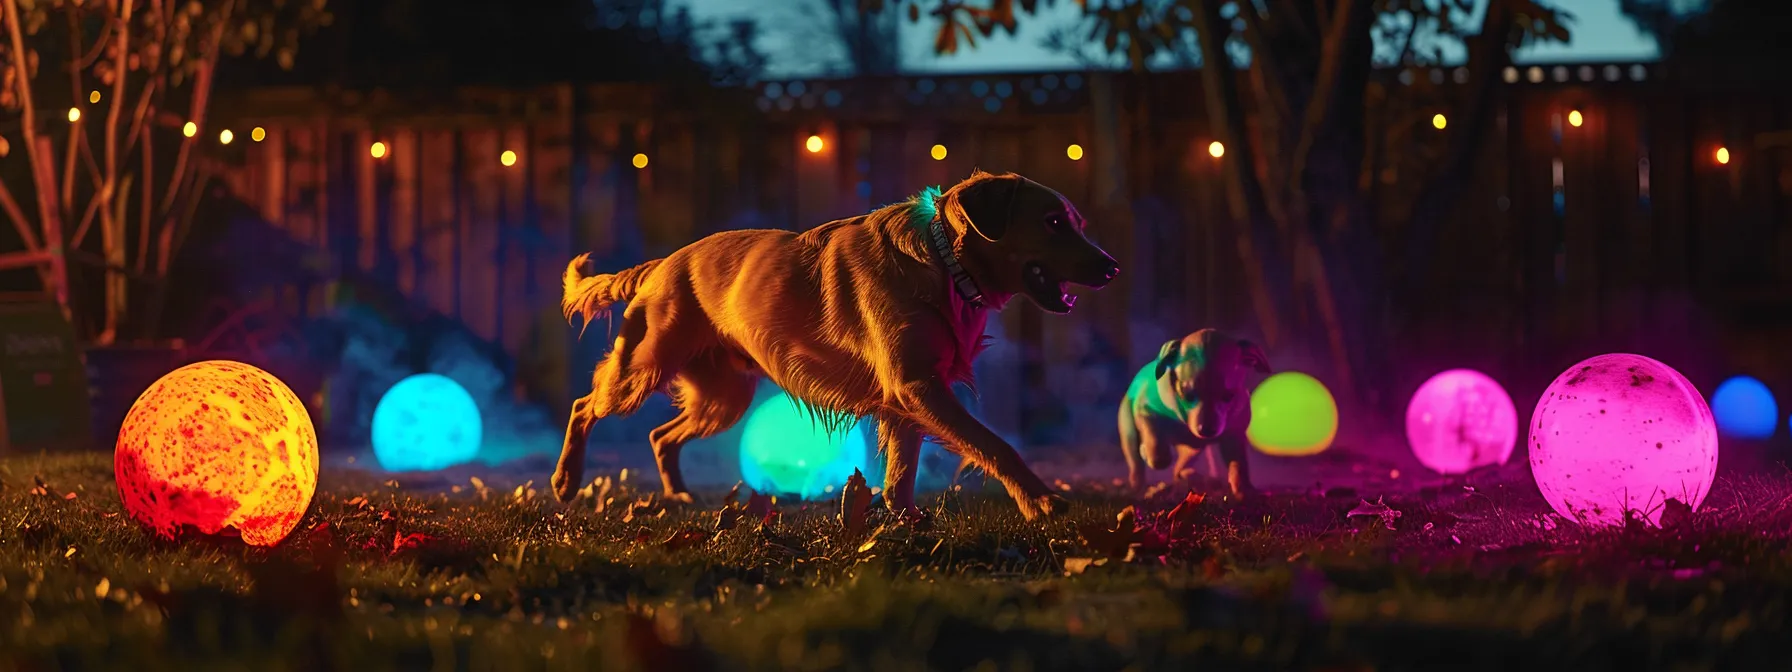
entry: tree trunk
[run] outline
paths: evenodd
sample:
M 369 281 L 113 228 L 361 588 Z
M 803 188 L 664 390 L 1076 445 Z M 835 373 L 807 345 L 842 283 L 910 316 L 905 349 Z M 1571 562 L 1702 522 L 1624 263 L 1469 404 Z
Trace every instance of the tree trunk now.
M 1225 149 L 1222 166 L 1232 224 L 1266 347 L 1276 347 L 1284 341 L 1288 299 L 1290 292 L 1288 266 L 1283 260 L 1274 221 L 1261 182 L 1257 179 L 1252 144 L 1246 129 L 1236 74 L 1223 48 L 1229 29 L 1220 17 L 1220 0 L 1204 0 L 1193 16 L 1202 54 L 1202 79 L 1213 133 Z

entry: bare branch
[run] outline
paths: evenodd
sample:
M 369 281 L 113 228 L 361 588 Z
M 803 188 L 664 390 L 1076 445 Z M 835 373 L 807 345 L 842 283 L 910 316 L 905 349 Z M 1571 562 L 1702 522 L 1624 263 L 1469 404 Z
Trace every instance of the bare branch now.
M 1290 157 L 1291 168 L 1287 177 L 1291 193 L 1303 194 L 1306 167 L 1319 133 L 1335 114 L 1335 107 L 1340 104 L 1353 104 L 1340 95 L 1339 86 L 1345 79 L 1347 68 L 1365 70 L 1371 66 L 1369 62 L 1357 63 L 1349 62 L 1347 47 L 1351 40 L 1368 40 L 1368 21 L 1373 15 L 1372 0 L 1340 0 L 1322 44 L 1320 68 L 1312 94 L 1307 103 L 1304 122 L 1296 145 Z
M 193 84 L 189 121 L 202 128 L 208 99 L 222 38 L 222 32 L 229 23 L 235 6 L 234 0 L 227 0 L 204 47 L 205 51 Z M 159 210 L 166 214 L 171 210 L 175 198 L 179 191 L 177 187 L 185 173 L 190 154 L 200 135 L 196 134 L 183 140 L 177 154 L 174 169 L 169 186 Z
M 4 212 L 12 222 L 28 251 L 37 251 L 40 246 L 37 237 L 31 228 L 29 223 L 11 192 L 4 182 L 0 180 L 0 210 Z
M 68 302 L 66 271 L 61 253 L 63 247 L 60 238 L 60 221 L 54 207 L 55 192 L 54 173 L 46 164 L 48 147 L 40 145 L 37 129 L 36 108 L 31 93 L 30 78 L 23 38 L 17 0 L 0 0 L 4 8 L 4 18 L 15 57 L 13 61 L 22 111 L 22 131 L 31 163 L 34 183 L 38 192 L 39 214 L 43 221 L 47 250 L 50 255 L 52 291 L 56 296 L 59 304 L 66 309 Z

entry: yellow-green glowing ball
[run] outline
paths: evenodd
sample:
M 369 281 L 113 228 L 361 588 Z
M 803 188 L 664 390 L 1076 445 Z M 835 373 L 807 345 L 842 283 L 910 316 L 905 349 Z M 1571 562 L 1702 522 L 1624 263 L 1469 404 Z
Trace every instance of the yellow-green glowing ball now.
M 1286 371 L 1269 376 L 1252 392 L 1250 403 L 1253 417 L 1246 433 L 1250 443 L 1264 453 L 1279 456 L 1301 456 L 1317 454 L 1329 448 L 1337 433 L 1339 420 L 1337 406 L 1331 394 L 1321 382 L 1306 373 Z

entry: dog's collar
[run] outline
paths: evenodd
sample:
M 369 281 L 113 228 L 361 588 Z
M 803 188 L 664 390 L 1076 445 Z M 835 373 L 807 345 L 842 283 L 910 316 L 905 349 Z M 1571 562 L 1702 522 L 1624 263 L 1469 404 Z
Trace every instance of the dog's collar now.
M 974 306 L 983 306 L 983 295 L 975 282 L 964 269 L 953 252 L 943 219 L 943 213 L 936 208 L 936 212 L 929 225 L 929 238 L 933 248 L 940 258 L 947 272 L 956 293 L 965 301 Z

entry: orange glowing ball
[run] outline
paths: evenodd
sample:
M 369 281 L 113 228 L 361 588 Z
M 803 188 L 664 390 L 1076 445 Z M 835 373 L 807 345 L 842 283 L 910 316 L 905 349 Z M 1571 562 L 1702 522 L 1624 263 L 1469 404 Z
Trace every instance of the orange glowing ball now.
M 115 446 L 115 477 L 123 504 L 132 517 L 170 538 L 186 524 L 210 535 L 233 527 L 249 545 L 270 546 L 278 543 L 298 525 L 315 492 L 319 468 L 318 439 L 304 405 L 290 388 L 268 372 L 240 362 L 213 360 L 186 365 L 164 376 L 148 388 L 131 407 Z

